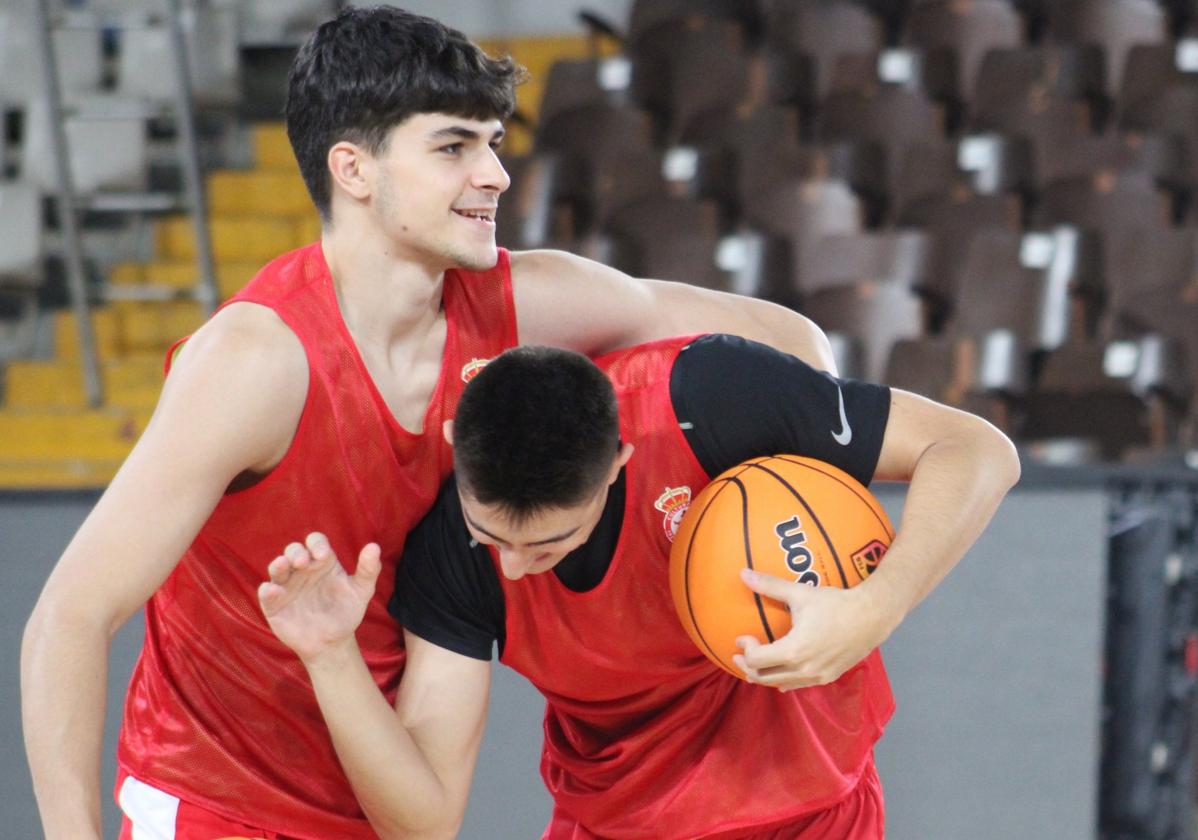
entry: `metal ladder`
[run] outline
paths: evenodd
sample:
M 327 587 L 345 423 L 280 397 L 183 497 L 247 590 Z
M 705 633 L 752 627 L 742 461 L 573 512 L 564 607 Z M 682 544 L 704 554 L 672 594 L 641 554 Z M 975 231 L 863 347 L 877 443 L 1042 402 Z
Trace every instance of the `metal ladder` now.
M 82 25 L 93 28 L 126 29 L 166 24 L 174 54 L 175 97 L 168 107 L 175 121 L 176 145 L 183 175 L 183 195 L 156 193 L 98 193 L 84 200 L 77 192 L 70 168 L 70 152 L 64 123 L 71 116 L 97 120 L 128 117 L 132 111 L 103 106 L 94 109 L 65 106 L 52 36 L 55 29 L 81 25 L 57 13 L 55 0 L 34 0 L 35 23 L 43 58 L 45 93 L 50 113 L 52 156 L 56 167 L 58 187 L 57 200 L 69 294 L 76 323 L 88 402 L 93 408 L 103 404 L 104 396 L 84 267 L 80 215 L 85 211 L 108 213 L 142 213 L 185 209 L 191 217 L 196 246 L 197 284 L 190 290 L 148 285 L 122 292 L 106 285 L 104 299 L 168 300 L 181 298 L 199 300 L 205 315 L 212 314 L 219 300 L 207 219 L 207 204 L 199 158 L 187 40 L 182 29 L 180 0 L 162 0 L 162 19 L 99 19 Z

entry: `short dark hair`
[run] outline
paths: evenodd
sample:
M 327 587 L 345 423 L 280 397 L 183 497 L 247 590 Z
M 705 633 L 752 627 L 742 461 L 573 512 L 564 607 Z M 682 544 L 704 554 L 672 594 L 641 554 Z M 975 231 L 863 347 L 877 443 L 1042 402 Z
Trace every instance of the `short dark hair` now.
M 585 502 L 601 489 L 619 449 L 619 419 L 615 392 L 607 376 L 586 357 L 571 351 L 549 347 L 525 346 L 508 350 L 488 363 L 465 388 L 457 409 L 453 432 L 455 469 L 460 489 L 481 504 L 494 505 L 517 526 L 543 509 L 567 507 Z
M 328 221 L 331 209 L 331 183 L 326 161 L 329 148 L 341 139 L 360 144 L 376 155 L 383 149 L 390 129 L 418 113 L 445 113 L 471 119 L 507 119 L 515 109 L 515 85 L 525 78 L 525 71 L 510 58 L 492 59 L 460 32 L 432 19 L 387 6 L 345 9 L 337 17 L 320 25 L 298 51 L 289 75 L 285 112 L 288 136 L 308 190 L 323 220 Z

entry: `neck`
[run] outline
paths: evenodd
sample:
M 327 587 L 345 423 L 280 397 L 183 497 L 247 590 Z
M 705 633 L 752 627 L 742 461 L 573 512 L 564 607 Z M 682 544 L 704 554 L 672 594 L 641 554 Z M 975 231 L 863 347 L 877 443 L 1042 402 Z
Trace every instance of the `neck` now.
M 349 222 L 324 231 L 320 244 L 332 278 L 342 317 L 351 333 L 362 343 L 389 345 L 413 335 L 419 336 L 428 330 L 440 315 L 445 266 L 432 265 L 397 254 L 385 237 L 380 236 L 367 225 L 357 225 Z

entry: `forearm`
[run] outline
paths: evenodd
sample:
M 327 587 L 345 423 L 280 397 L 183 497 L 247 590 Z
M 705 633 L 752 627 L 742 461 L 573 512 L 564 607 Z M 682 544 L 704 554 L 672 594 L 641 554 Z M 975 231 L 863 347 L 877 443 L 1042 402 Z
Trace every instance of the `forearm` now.
M 1019 478 L 1019 462 L 1012 444 L 995 430 L 983 434 L 949 437 L 932 445 L 918 460 L 911 479 L 897 536 L 891 548 L 870 578 L 859 587 L 872 601 L 879 614 L 887 618 L 887 635 L 939 584 L 986 528 L 1005 494 Z
M 24 739 L 44 834 L 47 839 L 101 838 L 100 771 L 107 682 L 108 633 L 85 622 L 54 618 L 38 608 L 26 628 L 21 651 L 21 696 Z
M 376 685 L 353 639 L 305 664 L 340 761 L 373 828 L 384 838 L 453 836 L 454 826 L 444 827 L 452 808 L 445 788 L 418 745 Z

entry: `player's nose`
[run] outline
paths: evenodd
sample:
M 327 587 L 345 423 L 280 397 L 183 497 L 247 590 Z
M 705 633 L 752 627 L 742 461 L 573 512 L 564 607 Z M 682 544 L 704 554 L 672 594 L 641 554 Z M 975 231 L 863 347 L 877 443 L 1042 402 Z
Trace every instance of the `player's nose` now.
M 495 151 L 489 148 L 480 157 L 474 173 L 474 186 L 499 193 L 506 191 L 511 183 L 511 179 Z
M 500 549 L 500 566 L 505 577 L 510 580 L 518 580 L 524 576 L 538 555 L 533 551 L 509 549 Z

